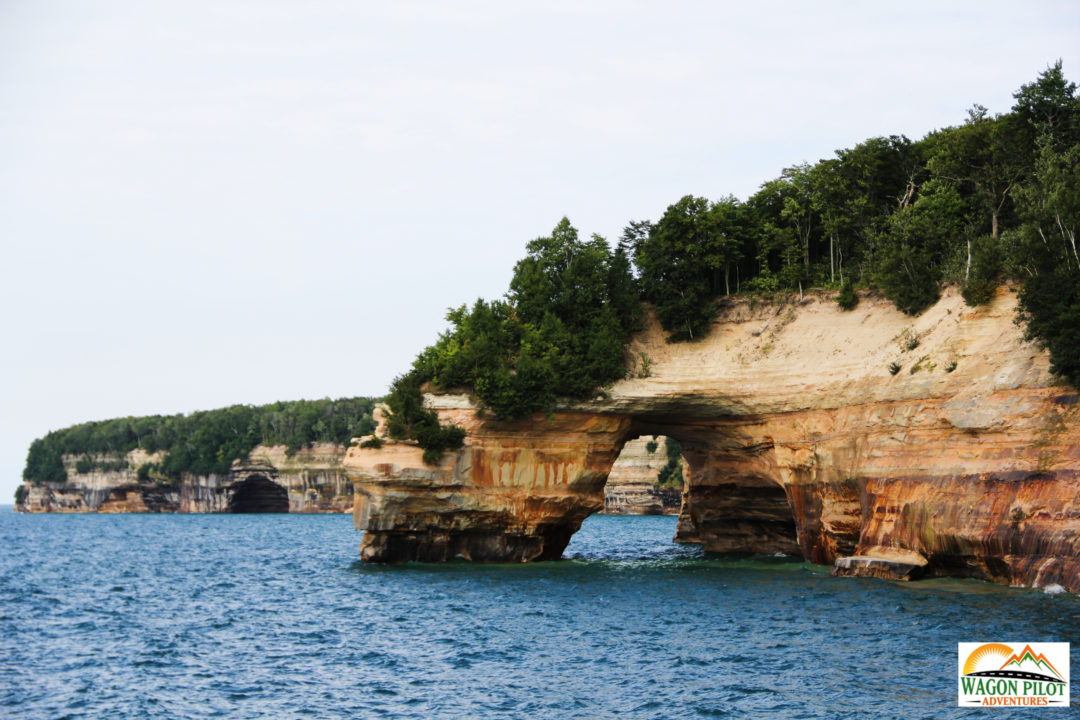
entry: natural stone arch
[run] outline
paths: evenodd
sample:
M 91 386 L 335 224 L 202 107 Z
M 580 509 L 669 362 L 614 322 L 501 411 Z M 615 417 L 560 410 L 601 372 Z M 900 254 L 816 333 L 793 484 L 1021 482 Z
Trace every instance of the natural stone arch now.
M 1014 325 L 1016 296 L 1002 287 L 988 306 L 968 309 L 956 289 L 945 289 L 940 302 L 913 320 L 882 298 L 862 297 L 858 312 L 843 312 L 828 295 L 809 296 L 797 304 L 759 304 L 757 299 L 735 300 L 719 308 L 714 328 L 700 342 L 671 345 L 655 317 L 649 314 L 629 350 L 652 357 L 652 373 L 617 383 L 592 399 L 511 424 L 477 414 L 479 402 L 473 393 L 427 395 L 425 404 L 468 432 L 464 449 L 444 455 L 437 469 L 423 464 L 419 447 L 386 441 L 381 449 L 351 447 L 344 464 L 356 491 L 355 523 L 364 533 L 360 557 L 367 562 L 418 559 L 531 560 L 559 556 L 570 533 L 602 503 L 603 479 L 624 440 L 636 434 L 672 434 L 689 449 L 689 434 L 699 439 L 705 457 L 739 459 L 742 492 L 757 486 L 775 509 L 780 496 L 768 483 L 781 485 L 792 515 L 802 557 L 846 574 L 910 578 L 949 573 L 1037 587 L 1055 583 L 1080 593 L 1080 415 L 1076 392 L 1049 375 L 1049 358 L 1023 339 L 1022 329 Z M 708 541 L 709 501 L 692 493 L 680 536 Z M 896 339 L 912 333 L 919 339 L 918 354 Z
M 460 451 L 445 454 L 437 468 L 423 465 L 419 447 L 388 442 L 382 449 L 351 448 L 345 462 L 358 493 L 354 517 L 357 527 L 365 531 L 360 557 L 375 562 L 470 560 L 508 562 L 557 559 L 587 516 L 603 509 L 605 480 L 627 440 L 643 435 L 665 435 L 677 439 L 692 470 L 676 541 L 701 543 L 706 551 L 802 554 L 790 505 L 767 443 L 721 420 L 567 412 L 518 422 L 480 421 L 469 411 L 443 414 L 471 428 L 468 443 Z M 729 498 L 718 506 L 717 497 Z
M 233 483 L 227 506 L 227 513 L 287 513 L 289 509 L 289 502 L 288 493 L 285 488 L 262 473 L 253 473 Z

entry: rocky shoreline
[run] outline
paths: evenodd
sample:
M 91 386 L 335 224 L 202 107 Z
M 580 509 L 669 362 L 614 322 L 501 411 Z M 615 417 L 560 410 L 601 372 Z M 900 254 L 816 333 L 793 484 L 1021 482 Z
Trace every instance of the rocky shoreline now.
M 255 446 L 244 462 L 235 462 L 229 473 L 204 475 L 184 474 L 178 481 L 162 480 L 140 481 L 134 468 L 161 460 L 161 454 L 152 455 L 136 450 L 121 456 L 95 458 L 99 464 L 121 466 L 125 469 L 78 471 L 79 456 L 64 456 L 67 482 L 24 485 L 23 502 L 16 504 L 16 511 L 32 513 L 52 512 L 71 513 L 183 512 L 196 513 L 249 512 L 248 506 L 264 512 L 321 513 L 346 513 L 352 510 L 354 495 L 352 485 L 343 469 L 345 447 L 336 443 L 315 443 L 292 454 L 283 446 Z

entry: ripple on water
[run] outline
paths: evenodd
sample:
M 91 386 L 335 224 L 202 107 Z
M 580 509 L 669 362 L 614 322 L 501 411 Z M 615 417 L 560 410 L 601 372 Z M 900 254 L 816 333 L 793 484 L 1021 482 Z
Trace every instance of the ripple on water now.
M 412 565 L 373 568 L 356 562 L 357 536 L 347 516 L 20 516 L 0 515 L 0 705 L 29 720 L 66 717 L 285 718 L 691 718 L 718 717 L 823 718 L 854 716 L 959 718 L 953 681 L 956 642 L 984 638 L 1015 639 L 1018 630 L 1067 641 L 1080 625 L 1077 597 L 949 579 L 907 584 L 834 579 L 825 569 L 788 558 L 708 556 L 696 546 L 673 545 L 674 517 L 590 517 L 567 549 L 565 561 L 522 565 Z

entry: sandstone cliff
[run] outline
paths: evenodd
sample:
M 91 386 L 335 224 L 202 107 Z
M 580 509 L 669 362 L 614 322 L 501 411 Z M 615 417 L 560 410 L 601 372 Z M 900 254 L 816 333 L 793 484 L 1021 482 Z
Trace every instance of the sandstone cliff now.
M 24 512 L 187 512 L 191 513 L 269 511 L 302 513 L 319 512 L 349 512 L 353 505 L 353 489 L 343 470 L 344 447 L 335 443 L 315 443 L 312 447 L 300 449 L 290 456 L 284 446 L 255 446 L 245 462 L 234 463 L 231 472 L 225 475 L 185 475 L 177 482 L 160 479 L 139 481 L 136 469 L 145 464 L 161 462 L 164 453 L 148 454 L 138 449 L 121 456 L 99 456 L 92 458 L 102 464 L 126 466 L 121 469 L 95 470 L 80 473 L 77 466 L 79 456 L 64 456 L 68 482 L 25 485 L 25 500 L 15 508 Z
M 683 489 L 682 472 L 679 472 L 679 482 L 660 485 L 659 475 L 668 462 L 668 438 L 647 436 L 627 442 L 612 467 L 604 487 L 604 507 L 602 512 L 609 514 L 676 514 L 680 510 Z
M 350 448 L 343 464 L 356 489 L 355 523 L 364 533 L 360 556 L 369 561 L 470 559 L 507 561 L 557 558 L 585 516 L 602 509 L 604 481 L 625 442 L 644 435 L 667 435 L 679 440 L 690 470 L 676 539 L 701 543 L 707 550 L 798 553 L 812 562 L 835 564 L 837 573 L 887 576 L 962 575 L 1021 585 L 1059 584 L 1080 592 L 1080 406 L 1076 392 L 1050 378 L 1046 354 L 1024 340 L 1015 319 L 1015 295 L 1003 287 L 988 307 L 968 308 L 954 290 L 916 319 L 900 314 L 886 300 L 866 297 L 853 312 L 843 312 L 828 295 L 780 306 L 738 299 L 721 307 L 709 336 L 693 344 L 669 344 L 652 318 L 629 350 L 650 356 L 652 376 L 618 383 L 606 395 L 521 422 L 504 423 L 478 417 L 470 396 L 429 396 L 440 415 L 469 429 L 465 447 L 428 468 L 416 447 L 389 443 L 381 449 Z

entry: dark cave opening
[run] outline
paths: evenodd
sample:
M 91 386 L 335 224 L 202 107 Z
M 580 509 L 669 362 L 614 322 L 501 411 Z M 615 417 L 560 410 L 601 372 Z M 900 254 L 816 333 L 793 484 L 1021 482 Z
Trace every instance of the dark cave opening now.
M 227 511 L 231 513 L 286 513 L 290 510 L 287 490 L 263 475 L 252 475 L 233 486 L 233 493 L 229 501 Z

